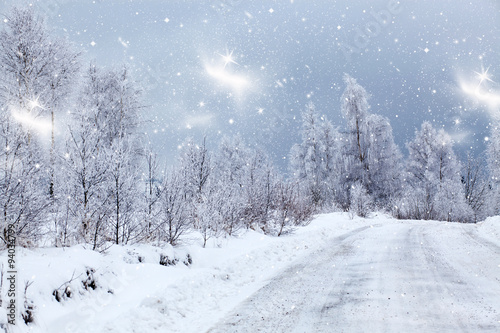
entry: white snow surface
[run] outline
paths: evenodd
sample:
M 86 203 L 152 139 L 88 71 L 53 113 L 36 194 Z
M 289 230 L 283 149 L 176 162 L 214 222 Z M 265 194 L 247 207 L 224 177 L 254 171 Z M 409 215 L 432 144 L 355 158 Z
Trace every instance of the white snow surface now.
M 481 231 L 482 236 L 492 241 L 493 242 L 498 242 L 499 239 L 500 241 L 500 216 L 496 216 L 492 217 L 488 217 L 485 221 L 481 222 L 478 223 L 479 230 Z
M 369 330 L 373 332 L 438 332 L 473 331 L 500 332 L 500 217 L 490 218 L 478 225 L 427 221 L 399 221 L 382 214 L 374 214 L 368 219 L 349 219 L 345 213 L 319 215 L 311 224 L 283 237 L 270 237 L 254 231 L 245 232 L 240 237 L 212 240 L 207 248 L 200 247 L 200 239 L 193 235 L 180 247 L 142 245 L 130 246 L 114 246 L 102 254 L 80 246 L 65 248 L 17 249 L 18 290 L 24 289 L 24 281 L 34 281 L 28 289 L 28 296 L 35 304 L 35 323 L 26 326 L 18 315 L 16 327 L 9 327 L 9 332 L 249 332 L 345 332 Z M 55 289 L 63 290 L 69 285 L 73 295 L 58 302 L 52 294 Z M 82 282 L 93 268 L 97 288 L 86 290 Z M 160 253 L 180 260 L 175 266 L 159 266 Z M 188 266 L 182 263 L 189 252 L 194 263 Z M 23 299 L 19 298 L 16 305 L 22 307 Z M 6 265 L 5 251 L 0 259 Z M 5 287 L 1 296 L 6 299 Z

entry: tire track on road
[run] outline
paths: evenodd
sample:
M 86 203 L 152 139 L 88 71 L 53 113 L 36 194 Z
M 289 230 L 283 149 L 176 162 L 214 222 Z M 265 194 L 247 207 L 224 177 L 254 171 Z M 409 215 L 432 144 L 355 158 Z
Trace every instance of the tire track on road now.
M 311 276 L 318 276 L 327 275 L 329 271 L 336 268 L 324 264 L 332 259 L 350 255 L 353 250 L 352 242 L 348 242 L 351 238 L 367 230 L 373 226 L 365 226 L 353 230 L 342 235 L 332 238 L 330 242 L 335 245 L 325 253 L 325 249 L 316 251 L 304 258 L 300 262 L 285 270 L 251 296 L 250 298 L 243 302 L 221 322 L 207 331 L 211 333 L 220 332 L 292 332 L 299 320 L 309 320 L 301 316 L 301 311 L 308 307 L 315 298 L 327 293 L 328 284 L 315 281 Z M 305 300 L 303 293 L 304 289 L 308 290 Z M 249 321 L 253 323 L 250 327 L 245 323 Z

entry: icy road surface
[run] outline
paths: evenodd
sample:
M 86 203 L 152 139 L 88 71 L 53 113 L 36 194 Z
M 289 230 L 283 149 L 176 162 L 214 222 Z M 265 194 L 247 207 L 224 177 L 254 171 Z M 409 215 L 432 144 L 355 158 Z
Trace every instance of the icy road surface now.
M 472 226 L 450 223 L 440 223 L 423 221 L 362 227 L 331 240 L 327 246 L 313 253 L 284 271 L 238 306 L 217 324 L 209 332 L 433 332 L 500 332 L 500 248 L 494 243 L 480 237 Z

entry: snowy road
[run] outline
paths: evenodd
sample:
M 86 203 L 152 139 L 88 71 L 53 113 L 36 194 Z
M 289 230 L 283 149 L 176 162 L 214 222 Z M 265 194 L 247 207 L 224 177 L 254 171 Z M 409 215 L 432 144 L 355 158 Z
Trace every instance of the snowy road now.
M 392 332 L 500 332 L 500 247 L 480 237 L 472 226 L 452 223 L 420 222 L 406 222 L 359 228 L 332 240 L 329 246 L 313 253 L 284 271 L 241 304 L 215 326 L 209 332 Z

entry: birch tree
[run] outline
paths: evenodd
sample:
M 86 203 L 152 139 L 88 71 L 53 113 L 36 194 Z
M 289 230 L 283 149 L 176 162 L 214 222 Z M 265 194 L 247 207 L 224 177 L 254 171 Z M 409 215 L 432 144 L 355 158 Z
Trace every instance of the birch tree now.
M 335 190 L 333 185 L 337 182 L 340 170 L 338 168 L 340 148 L 339 141 L 339 133 L 326 118 L 325 116 L 320 116 L 313 103 L 309 103 L 302 115 L 302 131 L 301 129 L 302 142 L 293 146 L 290 155 L 290 170 L 295 180 L 301 182 L 301 187 L 305 188 L 312 204 L 318 209 L 331 205 L 335 197 Z
M 438 131 L 428 122 L 424 122 L 420 130 L 416 132 L 415 139 L 407 144 L 409 155 L 406 168 L 407 172 L 408 185 L 406 197 L 399 206 L 402 207 L 406 205 L 405 215 L 409 218 L 420 219 L 434 219 L 450 221 L 470 221 L 472 214 L 472 210 L 467 204 L 461 181 L 460 165 L 453 151 L 451 138 L 443 129 Z
M 489 183 L 491 188 L 491 192 L 490 199 L 488 205 L 490 208 L 490 213 L 494 215 L 500 214 L 500 119 L 495 118 L 490 125 L 490 130 L 491 132 L 487 149 L 487 157 L 489 176 L 490 176 Z

